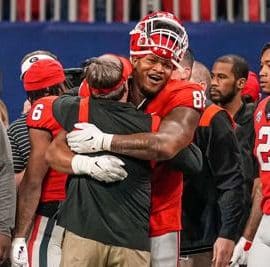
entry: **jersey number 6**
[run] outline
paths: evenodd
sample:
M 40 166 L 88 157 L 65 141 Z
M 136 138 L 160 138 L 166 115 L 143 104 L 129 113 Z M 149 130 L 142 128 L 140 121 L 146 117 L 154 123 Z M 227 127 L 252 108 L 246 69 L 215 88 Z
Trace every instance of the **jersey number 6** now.
M 42 109 L 43 111 L 44 105 L 42 104 L 37 104 L 34 109 L 32 113 L 32 120 L 35 120 L 36 121 L 40 119 L 42 114 Z

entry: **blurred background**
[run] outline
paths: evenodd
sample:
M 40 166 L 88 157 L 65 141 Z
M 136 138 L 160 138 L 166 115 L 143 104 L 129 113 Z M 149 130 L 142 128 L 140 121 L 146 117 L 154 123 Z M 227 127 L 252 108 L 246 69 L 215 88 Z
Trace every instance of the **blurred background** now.
M 221 55 L 232 53 L 245 57 L 249 63 L 251 70 L 258 72 L 260 50 L 265 43 L 270 41 L 270 0 L 0 0 L 0 96 L 7 105 L 11 121 L 17 118 L 21 111 L 25 96 L 20 79 L 20 61 L 26 53 L 39 49 L 51 51 L 57 55 L 65 68 L 78 67 L 87 58 L 109 52 L 120 54 L 125 56 L 129 56 L 129 32 L 138 20 L 150 12 L 160 10 L 172 12 L 181 19 L 189 34 L 190 46 L 194 53 L 196 59 L 201 61 L 210 68 L 214 60 Z

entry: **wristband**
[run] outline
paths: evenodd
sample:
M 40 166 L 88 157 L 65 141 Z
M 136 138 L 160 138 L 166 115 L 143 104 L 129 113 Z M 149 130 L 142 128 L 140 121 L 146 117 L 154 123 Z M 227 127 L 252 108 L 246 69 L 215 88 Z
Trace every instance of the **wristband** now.
M 113 137 L 113 134 L 104 134 L 103 137 L 102 150 L 106 151 L 110 151 L 111 149 L 111 145 Z
M 26 238 L 24 237 L 16 237 L 12 240 L 15 241 L 25 242 L 26 240 Z
M 77 155 L 73 156 L 73 157 L 71 161 L 71 166 L 74 174 L 83 174 L 84 172 L 82 171 L 80 166 L 82 165 L 85 159 L 85 156 L 81 155 Z
M 246 241 L 246 242 L 243 249 L 245 250 L 243 251 L 248 251 L 251 247 L 252 246 L 252 242 L 247 240 Z

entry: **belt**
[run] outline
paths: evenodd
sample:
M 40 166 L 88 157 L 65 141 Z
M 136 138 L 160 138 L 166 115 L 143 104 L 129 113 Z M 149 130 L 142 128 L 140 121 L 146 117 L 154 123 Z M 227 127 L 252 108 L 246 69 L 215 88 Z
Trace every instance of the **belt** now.
M 60 201 L 51 201 L 51 202 L 39 203 L 36 213 L 39 215 L 45 216 L 51 218 L 57 215 L 57 213 Z

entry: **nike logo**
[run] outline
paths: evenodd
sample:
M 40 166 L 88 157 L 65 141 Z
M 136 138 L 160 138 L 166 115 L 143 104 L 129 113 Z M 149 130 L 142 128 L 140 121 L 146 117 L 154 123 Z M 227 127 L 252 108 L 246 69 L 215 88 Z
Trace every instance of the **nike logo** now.
M 95 161 L 95 165 L 99 168 L 102 169 L 100 165 L 99 165 L 97 161 Z

